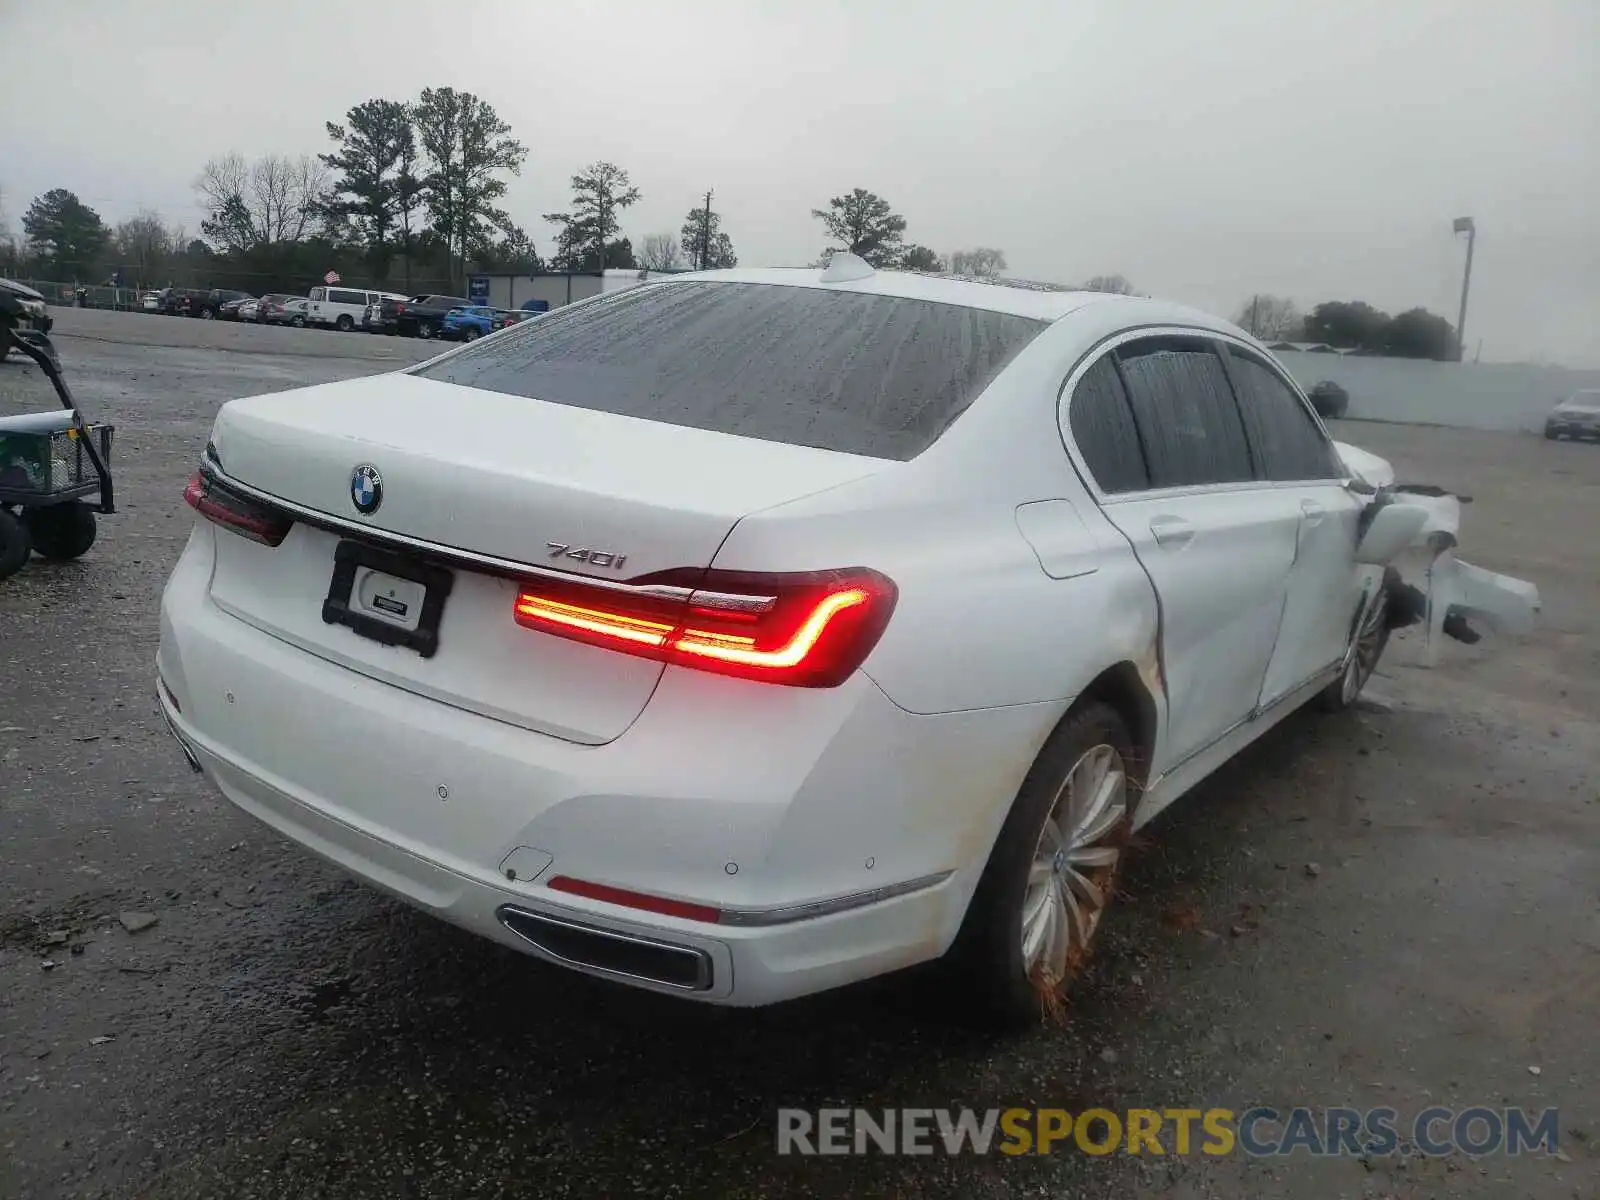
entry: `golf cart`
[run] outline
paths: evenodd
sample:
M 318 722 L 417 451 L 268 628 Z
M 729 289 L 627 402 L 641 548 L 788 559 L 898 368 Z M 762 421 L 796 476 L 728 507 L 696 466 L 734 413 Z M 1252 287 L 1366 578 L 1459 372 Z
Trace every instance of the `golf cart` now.
M 36 363 L 50 380 L 65 411 L 0 417 L 0 581 L 18 572 L 33 551 L 49 559 L 75 559 L 87 551 L 96 538 L 95 512 L 114 513 L 112 478 L 108 464 L 114 427 L 108 424 L 86 425 L 62 376 L 56 351 L 48 336 L 49 322 L 41 296 L 0 280 L 0 360 L 13 352 Z M 84 503 L 89 496 L 97 496 L 97 504 Z

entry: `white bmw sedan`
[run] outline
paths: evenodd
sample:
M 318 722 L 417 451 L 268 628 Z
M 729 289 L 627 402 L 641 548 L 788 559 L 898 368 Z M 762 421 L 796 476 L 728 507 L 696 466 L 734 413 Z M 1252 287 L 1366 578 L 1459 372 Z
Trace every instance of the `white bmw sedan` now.
M 186 498 L 200 516 L 164 594 L 158 667 L 161 707 L 191 762 L 244 811 L 360 878 L 464 928 L 567 967 L 704 1001 L 760 1006 L 945 956 L 978 1008 L 1007 1020 L 1034 1018 L 1067 985 L 1092 944 L 1133 830 L 1306 700 L 1348 706 L 1371 673 L 1392 623 L 1383 565 L 1418 534 L 1426 513 L 1370 485 L 1376 459 L 1342 456 L 1299 389 L 1260 344 L 1223 320 L 1157 301 L 876 271 L 842 254 L 825 270 L 742 270 L 682 276 L 576 304 L 397 373 L 235 401 L 224 406 Z M 1515 583 L 1478 571 L 1478 611 Z

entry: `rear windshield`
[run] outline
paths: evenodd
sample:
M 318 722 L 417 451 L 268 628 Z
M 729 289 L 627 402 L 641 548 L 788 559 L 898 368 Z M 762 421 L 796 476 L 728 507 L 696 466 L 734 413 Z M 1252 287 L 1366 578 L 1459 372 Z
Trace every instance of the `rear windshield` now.
M 1045 322 L 992 311 L 910 299 L 793 286 L 695 281 L 651 284 L 548 314 L 414 372 L 422 377 L 541 400 L 735 435 L 881 458 L 907 460 L 924 451 L 1010 361 L 1047 326 Z

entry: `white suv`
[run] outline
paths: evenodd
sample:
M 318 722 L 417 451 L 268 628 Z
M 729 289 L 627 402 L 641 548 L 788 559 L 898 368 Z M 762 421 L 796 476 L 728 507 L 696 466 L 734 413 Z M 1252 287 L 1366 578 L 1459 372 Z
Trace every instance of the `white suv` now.
M 576 304 L 402 372 L 228 403 L 186 496 L 201 515 L 164 594 L 158 667 L 162 708 L 188 755 L 236 805 L 366 881 L 461 926 L 551 961 L 645 987 L 725 1004 L 762 1005 L 948 955 L 979 1006 L 1023 1020 L 1066 985 L 1091 945 L 1131 832 L 1307 699 L 1348 706 L 1371 672 L 1389 631 L 1384 566 L 1433 518 L 1391 492 L 1382 460 L 1338 451 L 1301 392 L 1259 343 L 1224 321 L 1158 301 L 885 273 L 842 255 L 826 270 L 739 270 L 678 277 Z M 1457 609 L 1524 617 L 1538 602 L 1530 587 L 1462 564 Z

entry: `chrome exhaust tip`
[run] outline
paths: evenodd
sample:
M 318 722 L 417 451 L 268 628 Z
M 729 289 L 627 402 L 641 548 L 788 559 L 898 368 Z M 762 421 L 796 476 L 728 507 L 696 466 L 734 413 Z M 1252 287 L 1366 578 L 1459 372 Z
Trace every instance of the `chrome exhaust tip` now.
M 547 955 L 567 965 L 626 980 L 648 983 L 684 991 L 709 991 L 713 981 L 712 957 L 703 950 L 593 926 L 506 904 L 497 910 L 497 917 L 506 928 Z
M 197 757 L 180 734 L 163 706 L 161 710 L 161 714 L 169 733 L 178 744 L 191 771 L 198 774 L 203 773 L 203 769 Z

